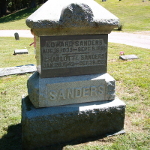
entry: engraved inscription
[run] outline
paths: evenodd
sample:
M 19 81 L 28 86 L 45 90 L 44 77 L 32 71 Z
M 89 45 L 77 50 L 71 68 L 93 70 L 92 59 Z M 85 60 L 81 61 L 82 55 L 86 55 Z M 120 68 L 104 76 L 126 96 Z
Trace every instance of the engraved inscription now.
M 48 93 L 50 100 L 58 100 L 73 99 L 85 97 L 86 99 L 86 97 L 101 96 L 99 95 L 104 94 L 104 86 L 102 85 L 98 85 L 100 86 L 94 86 L 80 87 L 70 88 L 55 90 L 50 90 Z
M 43 46 L 41 46 L 42 67 L 43 70 L 48 69 L 67 68 L 71 68 L 89 66 L 93 66 L 104 65 L 106 66 L 107 45 L 108 44 L 105 44 L 103 39 L 80 39 L 76 40 L 74 39 L 72 40 L 47 40 L 45 41 Z

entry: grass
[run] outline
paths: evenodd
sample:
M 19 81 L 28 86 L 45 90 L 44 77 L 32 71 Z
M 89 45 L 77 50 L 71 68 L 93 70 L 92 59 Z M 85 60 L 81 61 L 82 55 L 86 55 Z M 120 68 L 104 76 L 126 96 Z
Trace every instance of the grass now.
M 1 68 L 4 67 L 8 67 L 19 66 L 23 64 L 27 64 L 35 62 L 34 61 L 34 52 L 33 47 L 30 47 L 29 44 L 33 42 L 33 39 L 20 38 L 20 40 L 15 40 L 15 38 L 4 38 L 0 37 L 0 43 L 1 49 L 0 47 L 1 55 L 5 57 L 1 57 L 1 62 L 0 66 Z M 14 56 L 13 54 L 15 49 L 23 49 L 26 48 L 29 50 L 29 55 L 16 55 Z
M 119 18 L 121 22 L 122 25 L 123 23 L 123 31 L 126 32 L 148 31 L 150 31 L 150 1 L 148 0 L 145 1 L 147 2 L 142 2 L 142 0 L 121 0 L 123 1 L 115 0 L 107 0 L 106 2 L 102 2 L 102 0 L 94 0 L 97 2 Z M 32 9 L 24 9 L 17 12 L 4 17 L 0 18 L 0 29 L 3 30 L 24 29 L 30 29 L 26 26 L 25 22 L 26 18 L 38 8 L 39 7 Z
M 8 76 L 0 78 L 0 149 L 5 150 L 21 150 L 21 126 L 20 122 L 21 116 L 21 97 L 24 93 L 26 96 L 27 92 L 26 84 L 28 77 L 29 79 L 30 74 L 26 74 L 22 75 L 16 75 Z M 35 64 L 35 59 L 33 47 L 29 47 L 30 42 L 31 43 L 33 39 L 22 38 L 18 41 L 17 41 L 13 38 L 0 38 L 0 50 L 1 54 L 0 59 L 0 68 L 18 66 L 28 64 Z M 29 50 L 29 54 L 17 55 L 13 55 L 14 50 L 17 49 L 21 49 L 25 47 Z
M 123 31 L 125 32 L 129 32 L 146 31 L 150 31 L 150 1 L 148 0 L 147 0 L 144 2 L 141 1 L 143 0 L 120 0 L 122 1 L 116 0 L 108 0 L 105 2 L 100 1 L 102 0 L 94 0 L 97 2 L 119 18 L 121 23 L 123 26 Z
M 150 146 L 150 139 L 149 135 L 150 125 L 150 114 L 149 110 L 150 102 L 149 103 L 150 95 L 150 88 L 149 90 L 150 80 L 149 78 L 150 74 L 150 66 L 149 57 L 150 53 L 149 49 L 140 48 L 119 44 L 109 43 L 108 64 L 108 73 L 113 76 L 116 80 L 116 92 L 117 96 L 125 102 L 127 106 L 126 111 L 125 128 L 126 134 L 117 136 L 109 137 L 104 138 L 79 144 L 72 144 L 64 146 L 62 150 L 128 150 L 148 150 Z M 27 88 L 26 86 L 27 80 L 31 74 L 26 74 L 22 75 L 13 75 L 0 78 L 0 117 L 1 121 L 0 130 L 0 149 L 5 150 L 21 150 L 21 98 L 22 94 L 27 95 Z M 35 64 L 35 60 L 33 47 L 28 47 L 29 43 L 31 43 L 33 39 L 21 38 L 21 40 L 17 41 L 13 38 L 0 38 L 0 61 L 1 67 L 8 67 L 29 64 Z M 120 51 L 124 51 L 126 55 L 127 54 L 134 54 L 140 58 L 135 60 L 129 61 L 123 61 L 118 59 Z M 19 48 L 24 48 L 25 46 L 29 50 L 29 54 L 19 55 L 14 56 L 13 53 L 14 49 Z
M 19 30 L 23 29 L 21 30 L 29 29 L 26 25 L 25 20 L 26 22 L 26 18 L 34 12 L 38 7 L 34 8 L 26 9 L 23 9 L 21 10 L 9 15 L 5 16 L 1 18 L 0 19 L 0 30 L 15 30 L 15 29 Z
M 116 93 L 118 97 L 126 103 L 126 109 L 125 128 L 126 134 L 117 136 L 103 138 L 79 144 L 72 144 L 64 146 L 62 150 L 149 150 L 150 144 L 150 138 L 149 134 L 150 130 L 150 114 L 149 110 L 150 102 L 149 103 L 150 95 L 150 87 L 149 89 L 150 81 L 149 77 L 150 75 L 150 63 L 149 58 L 150 54 L 150 50 L 148 49 L 139 48 L 120 44 L 109 43 L 108 64 L 108 73 L 113 76 L 116 80 Z M 22 75 L 13 75 L 0 78 L 0 145 L 0 149 L 5 150 L 21 150 L 21 98 L 22 94 L 27 95 L 27 88 L 26 86 L 27 80 L 31 74 L 26 74 Z M 109 10 L 118 17 L 119 17 L 124 26 L 123 27 L 123 31 L 127 32 L 148 31 L 150 30 L 150 1 L 142 2 L 142 0 L 107 0 L 105 3 L 100 0 L 95 0 Z M 13 38 L 0 38 L 0 68 L 16 66 L 28 64 L 35 64 L 35 60 L 33 47 L 28 47 L 29 43 L 31 43 L 33 39 L 21 38 L 21 40 L 17 41 Z M 25 20 L 35 9 L 28 10 L 24 9 L 16 13 L 0 18 L 0 30 L 11 29 L 29 29 L 25 24 Z M 123 61 L 118 59 L 120 51 L 124 51 L 126 55 L 127 54 L 134 54 L 140 58 L 135 60 L 129 61 Z M 12 52 L 16 49 L 22 49 L 25 47 L 29 50 L 29 54 L 19 55 L 14 56 Z

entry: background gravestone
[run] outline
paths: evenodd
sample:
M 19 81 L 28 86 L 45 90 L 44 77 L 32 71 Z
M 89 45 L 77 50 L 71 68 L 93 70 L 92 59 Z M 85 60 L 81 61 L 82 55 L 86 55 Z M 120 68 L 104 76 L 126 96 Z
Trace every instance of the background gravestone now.
M 28 54 L 28 50 L 26 49 L 16 49 L 15 51 L 14 49 L 14 54 L 12 55 L 23 54 Z
M 15 34 L 14 32 L 15 39 L 17 40 L 21 39 L 19 37 L 19 34 L 16 32 Z
M 23 149 L 30 149 L 42 147 L 55 144 L 65 143 L 74 140 L 82 140 L 90 137 L 104 136 L 122 131 L 124 127 L 125 105 L 121 100 L 116 97 L 115 92 L 115 80 L 107 72 L 107 61 L 108 35 L 112 29 L 118 26 L 119 19 L 104 8 L 92 0 L 66 0 L 62 1 L 56 0 L 49 0 L 26 20 L 27 25 L 33 30 L 36 41 L 37 72 L 32 75 L 27 82 L 28 92 L 28 96 L 22 100 L 22 129 Z
M 118 57 L 123 60 L 128 60 L 137 59 L 139 58 L 135 55 L 123 55 Z

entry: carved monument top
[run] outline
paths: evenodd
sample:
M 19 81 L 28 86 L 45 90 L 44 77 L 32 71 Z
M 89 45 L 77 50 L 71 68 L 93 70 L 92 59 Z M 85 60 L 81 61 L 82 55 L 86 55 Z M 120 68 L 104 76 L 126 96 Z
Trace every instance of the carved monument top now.
M 30 16 L 27 18 L 26 22 L 27 26 L 33 29 L 36 35 L 40 35 L 38 36 L 45 35 L 71 35 L 78 34 L 76 35 L 83 34 L 95 34 L 106 34 L 110 33 L 112 29 L 118 25 L 119 21 L 119 19 L 107 10 L 93 0 L 60 0 L 62 1 L 56 0 L 49 0 L 44 4 L 36 11 Z

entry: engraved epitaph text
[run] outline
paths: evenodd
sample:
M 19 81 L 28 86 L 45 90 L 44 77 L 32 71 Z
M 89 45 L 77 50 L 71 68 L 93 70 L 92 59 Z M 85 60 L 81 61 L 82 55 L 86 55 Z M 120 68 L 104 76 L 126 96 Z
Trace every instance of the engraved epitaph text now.
M 68 76 L 66 73 L 70 72 L 69 70 L 71 69 L 71 72 L 73 71 L 78 71 L 81 73 L 79 74 L 78 73 L 72 74 L 72 72 L 70 75 L 74 75 L 90 74 L 90 68 L 97 67 L 100 69 L 105 70 L 107 70 L 103 68 L 106 68 L 107 64 L 107 35 L 89 35 L 85 36 L 79 35 L 81 36 L 57 36 L 53 37 L 49 36 L 42 36 L 40 37 L 41 53 L 41 65 L 42 71 L 46 71 L 51 70 L 51 75 L 53 71 L 56 73 L 56 76 L 60 76 L 62 75 L 57 75 L 57 70 L 59 69 L 60 70 L 61 69 L 63 75 L 61 76 Z M 91 74 L 96 73 L 102 73 L 101 71 L 99 72 L 92 71 Z M 85 72 L 85 73 L 80 70 L 86 67 Z M 88 72 L 86 71 L 89 70 Z

